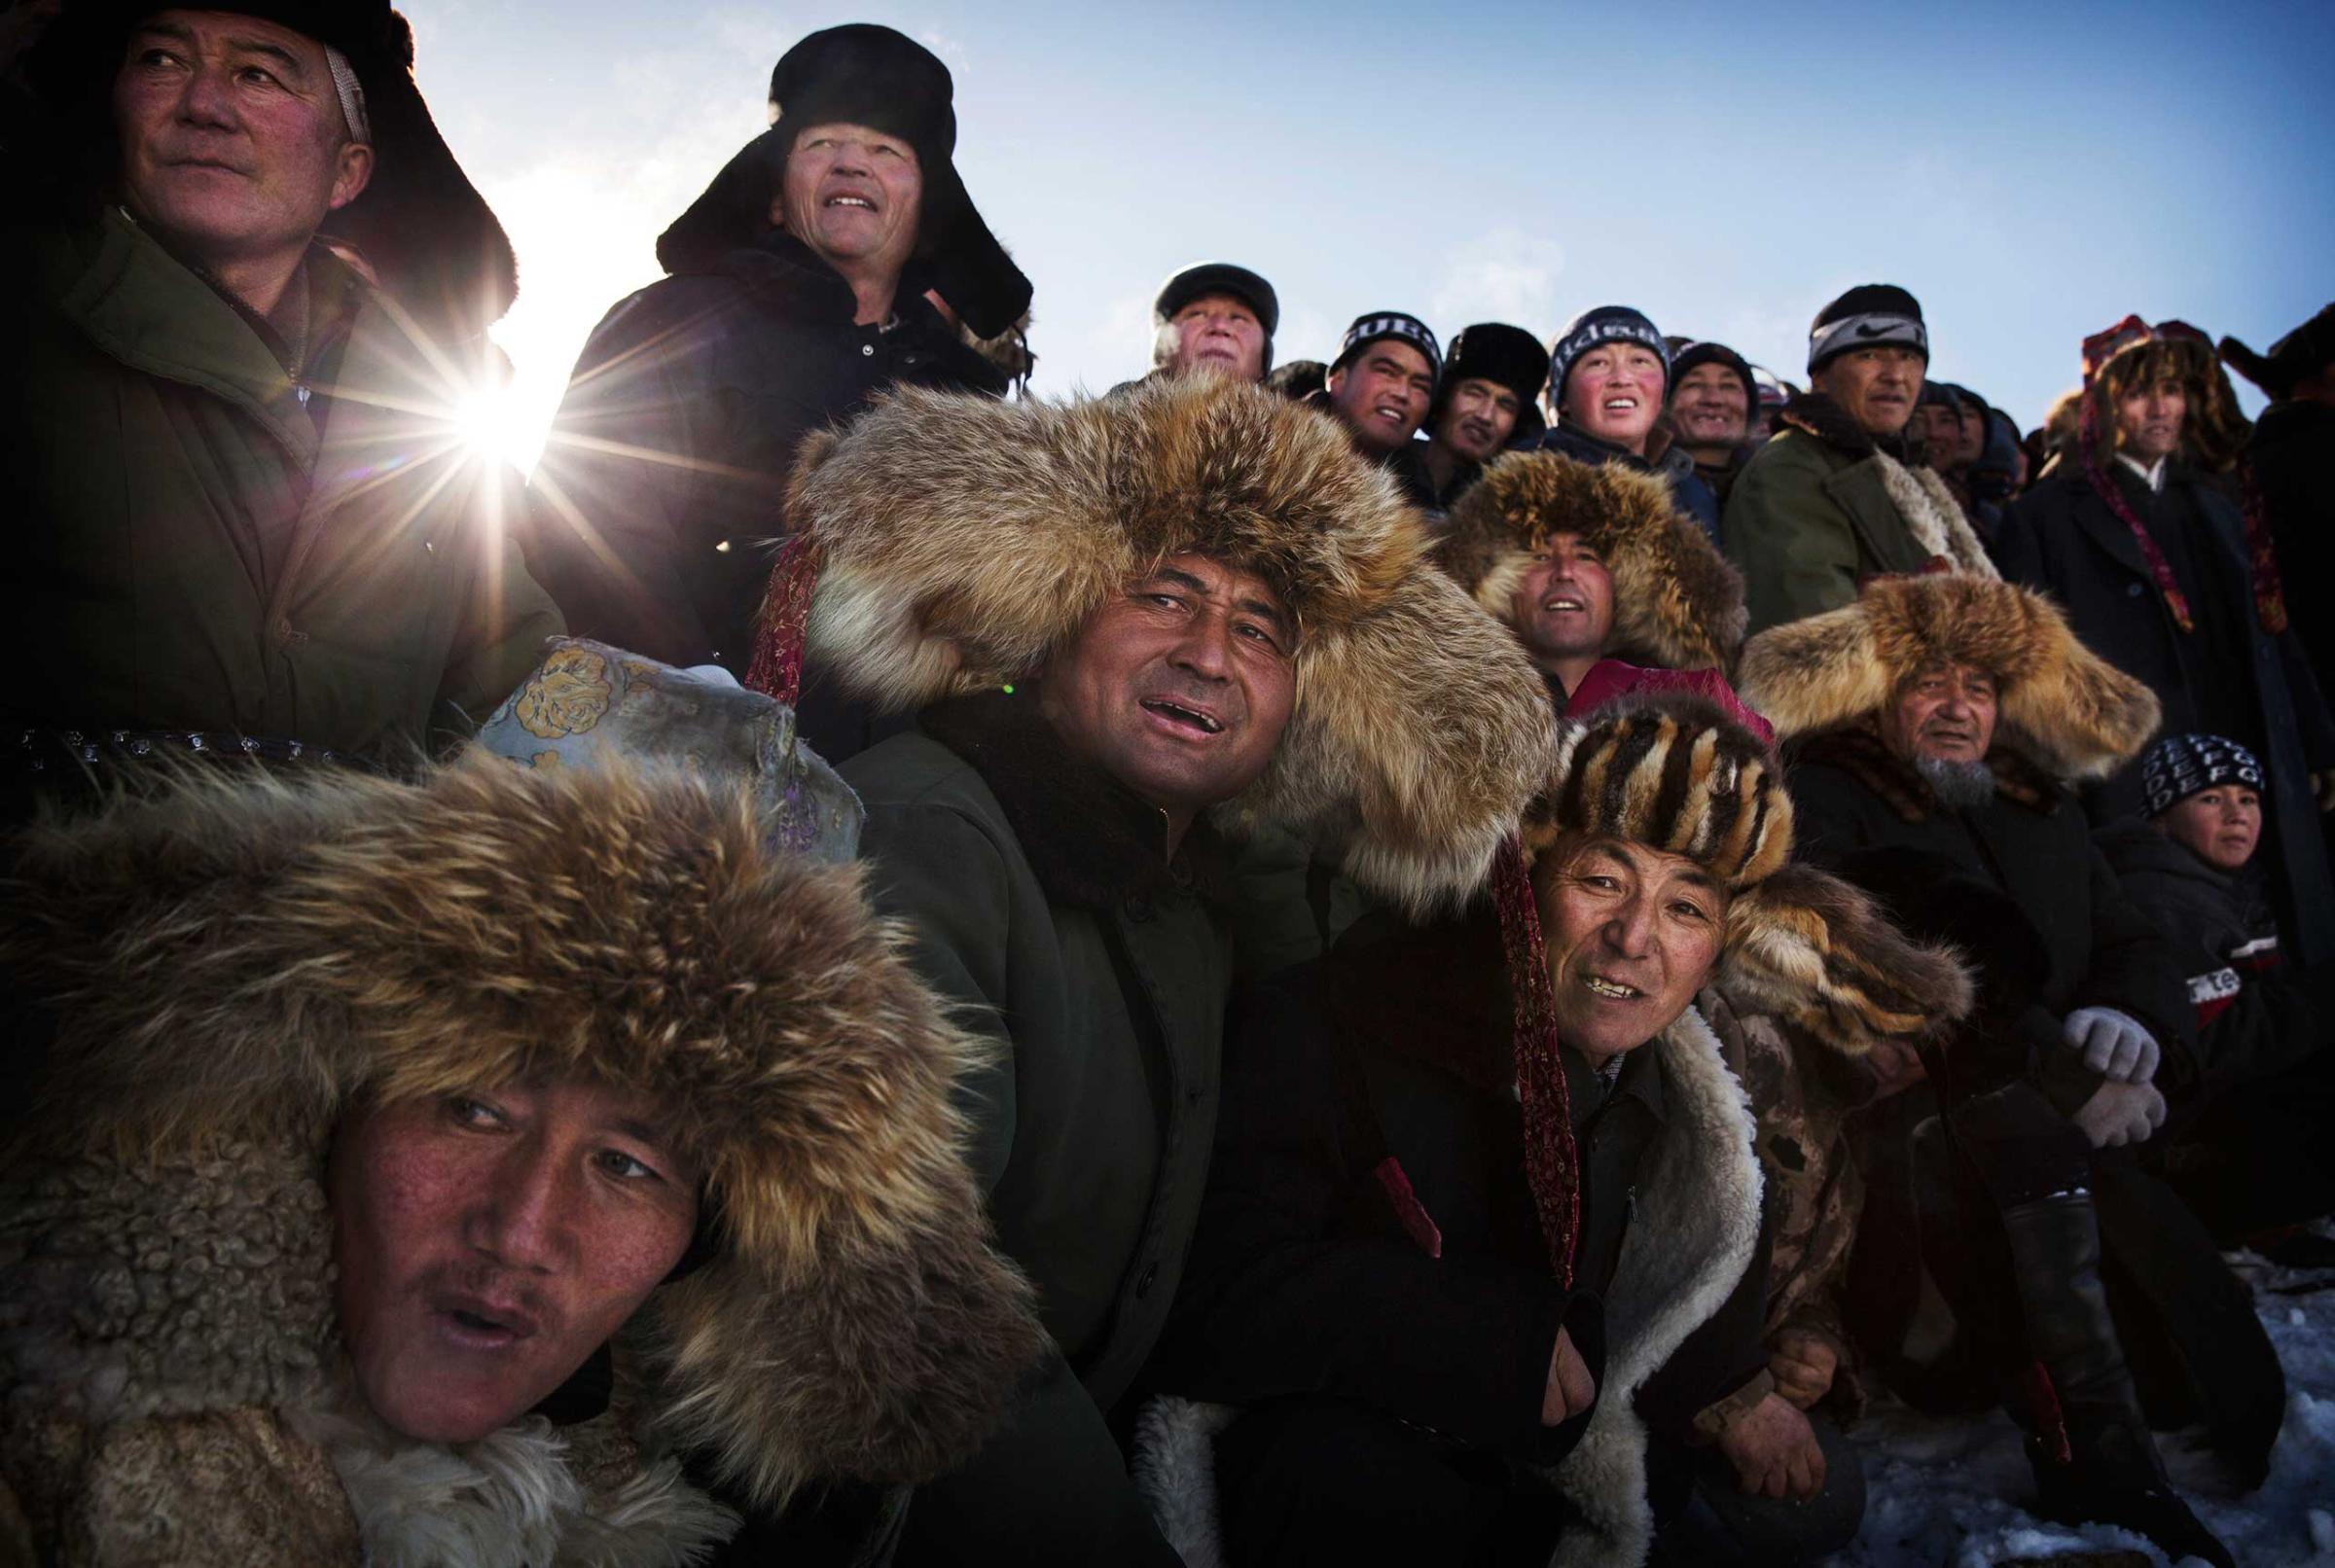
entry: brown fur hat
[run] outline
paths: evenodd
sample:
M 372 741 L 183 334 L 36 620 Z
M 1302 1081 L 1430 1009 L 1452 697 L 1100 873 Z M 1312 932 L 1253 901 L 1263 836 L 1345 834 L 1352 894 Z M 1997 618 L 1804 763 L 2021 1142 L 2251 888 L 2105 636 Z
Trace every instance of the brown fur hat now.
M 1524 823 L 1525 852 L 1534 859 L 1579 835 L 1619 837 L 1690 858 L 1731 889 L 1715 983 L 1742 1008 L 1782 1016 L 1844 1053 L 1858 1054 L 1879 1039 L 1918 1037 L 1967 1014 L 1972 999 L 1969 978 L 1950 950 L 1918 944 L 1904 937 L 1866 896 L 1827 873 L 1790 862 L 1793 807 L 1773 756 L 1760 738 L 1706 697 L 1675 691 L 1634 694 L 1563 725 L 1552 781 Z
M 1261 388 L 1166 377 L 1100 400 L 1014 403 L 907 388 L 893 390 L 843 432 L 806 441 L 790 488 L 789 517 L 820 555 L 805 638 L 808 662 L 829 667 L 847 689 L 897 709 L 1025 679 L 1114 594 L 1168 554 L 1194 551 L 1241 564 L 1269 581 L 1300 623 L 1295 712 L 1266 775 L 1218 814 L 1229 828 L 1268 822 L 1344 851 L 1347 872 L 1366 884 L 1415 906 L 1472 889 L 1545 769 L 1552 726 L 1545 689 L 1513 637 L 1476 613 L 1450 580 L 1427 563 L 1424 522 L 1332 423 Z
M 8 870 L 0 942 L 13 1006 L 45 1012 L 55 1032 L 7 1162 L 205 1158 L 235 1145 L 281 1149 L 319 1171 L 335 1122 L 360 1096 L 421 1097 L 551 1073 L 636 1088 L 685 1108 L 681 1133 L 704 1181 L 708 1253 L 702 1265 L 655 1290 L 615 1341 L 620 1377 L 661 1443 L 703 1448 L 742 1494 L 766 1506 L 819 1479 L 915 1481 L 945 1472 L 976 1450 L 1043 1341 L 1024 1281 L 990 1248 L 952 1091 L 981 1048 L 951 1022 L 903 959 L 903 932 L 872 916 L 856 868 L 813 863 L 768 846 L 751 796 L 672 770 L 525 768 L 476 752 L 411 784 L 332 772 L 295 782 L 206 777 L 20 837 Z
M 1510 625 L 1513 594 L 1556 534 L 1572 533 L 1597 552 L 1613 579 L 1614 621 L 1609 657 L 1661 668 L 1730 668 L 1746 627 L 1743 581 L 1694 521 L 1677 511 L 1662 479 L 1615 464 L 1590 465 L 1552 451 L 1514 452 L 1496 459 L 1454 506 L 1439 555 L 1445 567 L 1484 610 Z
M 2080 642 L 2057 606 L 2030 588 L 1961 574 L 1875 578 L 1849 606 L 1761 632 L 1744 647 L 1738 685 L 1744 698 L 1773 723 L 1780 740 L 1861 723 L 1892 701 L 1908 681 L 1945 662 L 1967 664 L 1992 672 L 1998 684 L 1998 743 L 2008 744 L 2062 780 L 2103 778 L 2137 755 L 2158 726 L 2160 703 L 2144 685 L 2100 659 Z

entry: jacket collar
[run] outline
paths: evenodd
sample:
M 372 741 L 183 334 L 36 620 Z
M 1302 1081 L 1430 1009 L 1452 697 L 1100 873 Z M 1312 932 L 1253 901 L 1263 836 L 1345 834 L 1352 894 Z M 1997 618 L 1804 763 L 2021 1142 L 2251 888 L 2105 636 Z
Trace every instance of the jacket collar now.
M 986 692 L 933 705 L 917 715 L 920 730 L 971 765 L 995 796 L 1048 899 L 1077 908 L 1106 911 L 1125 902 L 1182 890 L 1212 898 L 1220 892 L 1219 852 L 1213 832 L 1204 818 L 1195 821 L 1175 854 L 1169 856 L 1166 814 L 1069 752 L 1039 708 L 1037 684 L 1026 680 L 1010 692 Z
M 1793 761 L 1835 767 L 1857 781 L 1883 801 L 1903 821 L 1910 824 L 1924 822 L 1942 809 L 1936 796 L 1918 770 L 1889 751 L 1870 718 L 1858 724 L 1811 735 L 1796 746 Z M 2059 785 L 2038 766 L 2010 746 L 1997 742 L 1985 759 L 1995 779 L 1994 802 L 2015 804 L 2046 816 L 2057 807 L 2063 795 Z
M 1856 423 L 1837 403 L 1822 392 L 1811 391 L 1790 399 L 1778 416 L 1781 422 L 1855 457 L 1865 457 L 1880 451 L 1901 462 L 1908 461 L 1903 436 L 1878 438 Z
M 755 296 L 785 310 L 851 327 L 859 305 L 848 282 L 811 249 L 785 230 L 772 228 L 754 244 L 725 252 L 709 270 L 742 283 Z M 923 296 L 929 285 L 925 268 L 913 261 L 903 270 L 893 299 L 896 321 L 940 329 L 940 317 Z

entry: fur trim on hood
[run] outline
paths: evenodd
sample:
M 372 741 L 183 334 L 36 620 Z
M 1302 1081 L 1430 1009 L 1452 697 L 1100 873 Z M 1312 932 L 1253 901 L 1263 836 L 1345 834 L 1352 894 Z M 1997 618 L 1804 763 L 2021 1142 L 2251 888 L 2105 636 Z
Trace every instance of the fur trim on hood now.
M 1742 695 L 1774 724 L 1779 741 L 1852 725 L 1880 712 L 1912 678 L 1943 661 L 1967 664 L 1993 672 L 1999 684 L 1997 743 L 2012 745 L 2062 781 L 2104 778 L 2137 755 L 2160 723 L 2160 703 L 2145 686 L 2087 650 L 2050 600 L 2024 587 L 1956 573 L 1874 579 L 1849 606 L 1761 632 L 1744 647 L 1739 681 Z
M 844 431 L 807 439 L 790 488 L 788 515 L 820 557 L 805 636 L 808 661 L 828 666 L 851 692 L 905 709 L 1026 678 L 1100 606 L 1167 554 L 1194 551 L 1243 564 L 1273 585 L 1301 624 L 1296 709 L 1265 776 L 1216 814 L 1229 830 L 1269 824 L 1342 852 L 1354 879 L 1415 907 L 1462 894 L 1482 882 L 1495 848 L 1544 772 L 1552 727 L 1544 686 L 1513 637 L 1476 613 L 1450 580 L 1427 564 L 1425 524 L 1336 426 L 1259 388 L 1167 377 L 1105 399 L 1017 404 L 907 388 L 893 390 Z
M 9 1139 L 8 1175 L 92 1164 L 133 1173 L 261 1150 L 314 1190 L 334 1123 L 359 1096 L 428 1097 L 551 1072 L 636 1087 L 685 1104 L 687 1150 L 703 1176 L 710 1256 L 650 1296 L 612 1347 L 645 1447 L 701 1451 L 741 1496 L 766 1507 L 823 1478 L 913 1482 L 944 1472 L 975 1451 L 1042 1340 L 1023 1279 L 990 1249 L 952 1091 L 978 1051 L 907 967 L 902 929 L 872 916 L 857 869 L 813 863 L 769 846 L 751 795 L 676 770 L 525 768 L 476 752 L 411 784 L 333 772 L 297 780 L 195 777 L 81 822 L 47 822 L 19 838 L 5 889 L 0 952 L 17 1004 L 38 1005 L 54 1028 L 29 1112 Z M 174 1410 L 272 1403 L 289 1387 L 247 1388 L 243 1350 L 222 1343 L 214 1381 L 200 1361 L 153 1367 Z M 313 1297 L 330 1225 L 317 1194 L 301 1224 L 326 1229 L 301 1250 L 263 1242 L 233 1288 L 285 1300 L 278 1252 Z M 17 1402 L 55 1372 L 35 1334 L 0 1347 L 0 1374 Z M 40 1283 L 11 1269 L 0 1287 L 14 1301 Z M 112 1355 L 153 1357 L 129 1325 Z M 247 1318 L 223 1308 L 217 1334 Z
M 1548 451 L 1509 453 L 1492 463 L 1453 508 L 1439 554 L 1446 569 L 1485 610 L 1510 626 L 1512 596 L 1556 534 L 1574 534 L 1599 554 L 1612 578 L 1615 615 L 1608 656 L 1661 668 L 1730 668 L 1746 627 L 1743 581 L 1694 521 L 1677 511 L 1663 479 L 1617 464 L 1590 465 Z

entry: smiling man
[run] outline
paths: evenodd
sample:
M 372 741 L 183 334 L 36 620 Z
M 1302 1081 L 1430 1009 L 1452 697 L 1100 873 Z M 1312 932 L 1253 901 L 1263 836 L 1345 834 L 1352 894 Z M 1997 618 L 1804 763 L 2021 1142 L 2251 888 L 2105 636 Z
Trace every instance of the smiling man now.
M 516 475 L 470 452 L 455 430 L 455 408 L 493 353 L 483 335 L 517 293 L 509 244 L 433 127 L 407 67 L 412 39 L 386 3 L 319 7 L 261 2 L 211 9 L 111 5 L 64 8 L 20 67 L 54 121 L 16 126 L 8 153 L 18 196 L 11 362 L 0 423 L 20 534 L 12 559 L 5 657 L 18 673 L 0 708 L 20 744 L 6 789 L 79 779 L 97 754 L 261 750 L 276 758 L 330 749 L 403 764 L 466 729 L 523 675 L 558 620 L 498 525 L 517 493 Z
M 713 662 L 743 674 L 772 541 L 789 530 L 783 491 L 805 434 L 852 416 L 884 387 L 912 384 L 1004 395 L 1007 375 L 965 343 L 925 296 L 934 293 L 980 339 L 1006 333 L 1029 306 L 1031 287 L 975 210 L 952 161 L 957 132 L 950 69 L 928 50 L 887 27 L 855 23 L 808 35 L 781 56 L 770 79 L 771 127 L 744 147 L 657 243 L 666 278 L 615 304 L 585 346 L 533 482 L 527 558 L 578 633 L 684 667 Z M 823 753 L 841 760 L 870 741 L 866 713 L 840 702 L 816 679 L 804 695 L 805 730 Z
M 1759 406 L 1759 391 L 1752 368 L 1740 354 L 1722 343 L 1703 340 L 1680 350 L 1673 360 L 1668 409 L 1677 447 L 1688 454 L 1696 473 L 1723 508 L 1736 477 L 1753 448 L 1749 432 Z
M 1852 288 L 1819 311 L 1811 329 L 1808 366 L 1814 390 L 1785 405 L 1777 434 L 1746 462 L 1730 492 L 1721 536 L 1727 552 L 1743 571 L 1752 631 L 1843 606 L 1853 599 L 1859 583 L 1874 574 L 1912 572 L 1939 559 L 1954 570 L 1991 577 L 1998 575 L 1956 500 L 1934 472 L 1908 463 L 1904 436 L 1917 407 L 1929 355 L 1927 332 L 1918 302 L 1902 288 L 1873 283 Z
M 1591 464 L 1615 464 L 1661 478 L 1680 509 L 1715 537 L 1718 516 L 1716 498 L 1696 475 L 1689 455 L 1677 446 L 1660 421 L 1670 374 L 1670 345 L 1648 317 L 1628 305 L 1604 305 L 1582 312 L 1553 341 L 1544 398 L 1552 423 L 1537 446 Z
M 1424 456 L 1440 504 L 1448 509 L 1500 452 L 1531 444 L 1545 428 L 1535 401 L 1548 373 L 1548 353 L 1527 331 L 1501 322 L 1472 324 L 1455 337 L 1425 424 L 1428 438 Z
M 1030 1384 L 1010 1426 L 976 1462 L 916 1496 L 903 1562 L 1172 1563 L 1128 1478 L 1111 1420 L 1151 1352 L 1181 1275 L 1217 1112 L 1218 1050 L 1232 972 L 1224 837 L 1263 828 L 1301 834 L 1376 893 L 1408 904 L 1450 893 L 1482 873 L 1547 744 L 1547 703 L 1520 650 L 1423 561 L 1423 525 L 1334 425 L 1268 391 L 1213 377 L 1173 377 L 1079 404 L 1012 406 L 909 392 L 808 454 L 794 493 L 819 565 L 806 631 L 809 659 L 829 658 L 856 693 L 919 712 L 915 731 L 872 748 L 842 770 L 866 803 L 872 887 L 913 932 L 916 963 L 994 1042 L 995 1065 L 976 1085 L 974 1156 L 1003 1246 L 1032 1276 L 1058 1352 Z
M 1357 318 L 1348 327 L 1339 354 L 1328 369 L 1323 390 L 1307 398 L 1306 405 L 1328 414 L 1344 428 L 1357 450 L 1385 469 L 1415 506 L 1435 508 L 1436 487 L 1422 445 L 1413 440 L 1433 403 L 1442 371 L 1442 353 L 1434 334 L 1417 317 L 1399 311 L 1378 311 Z

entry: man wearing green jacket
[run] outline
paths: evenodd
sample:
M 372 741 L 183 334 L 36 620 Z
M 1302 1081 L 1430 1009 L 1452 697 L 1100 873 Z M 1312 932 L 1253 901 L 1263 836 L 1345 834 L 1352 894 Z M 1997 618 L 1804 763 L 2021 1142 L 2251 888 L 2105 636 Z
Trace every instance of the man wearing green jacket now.
M 805 636 L 809 667 L 884 705 L 919 708 L 918 728 L 861 754 L 842 769 L 868 808 L 863 842 L 878 905 L 907 920 L 918 969 L 992 1036 L 996 1058 L 973 1091 L 974 1159 L 1002 1246 L 1031 1275 L 1055 1348 L 982 1456 L 916 1493 L 901 1562 L 1174 1563 L 1129 1478 L 1114 1432 L 1174 1297 L 1201 1196 L 1215 1119 L 1222 1015 L 1230 985 L 1219 837 L 1273 824 L 1337 843 L 1350 875 L 1413 906 L 1450 897 L 1483 873 L 1553 734 L 1545 695 L 1517 645 L 1425 560 L 1424 525 L 1335 426 L 1258 388 L 1214 378 L 1169 378 L 1076 405 L 1017 404 L 909 389 L 806 450 L 791 495 L 818 571 Z
M 1915 297 L 1893 285 L 1870 284 L 1852 288 L 1819 311 L 1812 327 L 1809 361 L 1813 391 L 1790 402 L 1778 416 L 1781 429 L 1743 465 L 1729 493 L 1721 533 L 1727 552 L 1743 571 L 1751 633 L 1851 603 L 1861 582 L 1874 575 L 1916 572 L 1938 560 L 1952 570 L 1997 575 L 1952 494 L 1928 467 L 1908 462 L 1902 437 L 1916 407 L 1929 359 L 1926 328 Z
M 432 127 L 409 73 L 411 36 L 385 3 L 238 0 L 233 10 L 181 11 L 135 4 L 69 7 L 23 62 L 35 93 L 9 106 L 7 181 L 18 214 L 6 330 L 17 367 L 0 419 L 15 498 L 14 597 L 6 620 L 11 796 L 118 752 L 243 750 L 283 757 L 328 750 L 394 764 L 482 718 L 529 669 L 559 620 L 501 532 L 512 476 L 462 441 L 456 409 L 485 378 L 485 330 L 516 291 L 508 243 Z

